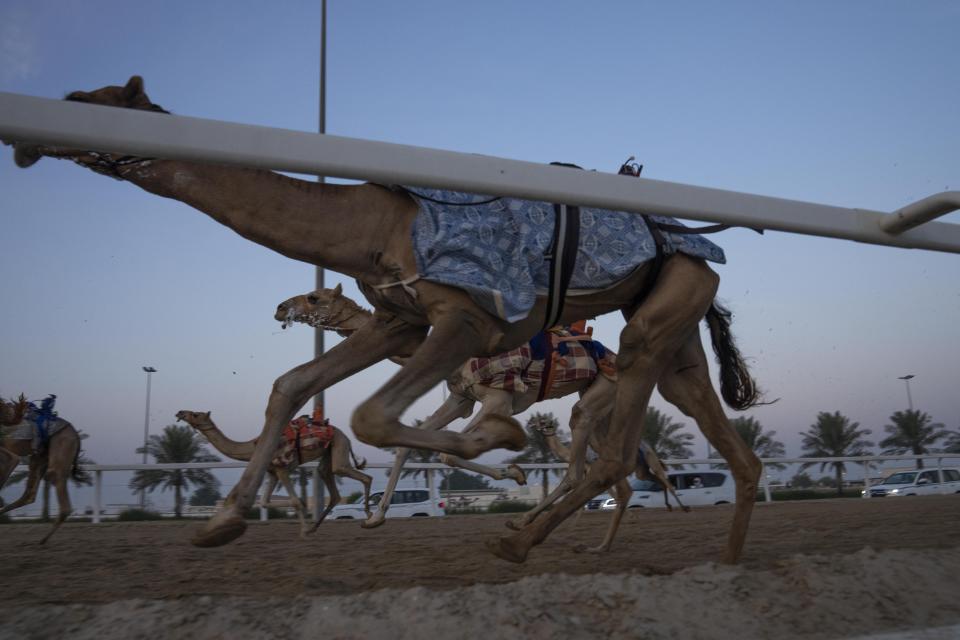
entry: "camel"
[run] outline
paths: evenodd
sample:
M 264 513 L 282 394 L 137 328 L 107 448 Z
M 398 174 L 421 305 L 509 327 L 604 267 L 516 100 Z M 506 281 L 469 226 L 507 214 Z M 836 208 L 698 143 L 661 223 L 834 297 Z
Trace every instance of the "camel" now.
M 21 497 L 0 509 L 0 515 L 34 502 L 42 479 L 46 478 L 55 488 L 59 506 L 58 516 L 49 532 L 41 539 L 40 544 L 45 544 L 73 511 L 67 488 L 68 479 L 78 472 L 77 463 L 80 454 L 81 444 L 79 433 L 72 424 L 55 415 L 46 419 L 46 428 L 50 434 L 49 439 L 39 450 L 34 450 L 34 434 L 37 421 L 44 419 L 35 406 L 31 404 L 21 395 L 18 402 L 6 402 L 0 399 L 0 488 L 4 485 L 23 457 L 29 457 L 29 470 L 25 490 Z
M 372 478 L 359 470 L 365 467 L 365 461 L 358 460 L 353 453 L 349 438 L 338 428 L 330 426 L 332 438 L 328 446 L 319 446 L 298 450 L 295 458 L 289 459 L 283 455 L 285 446 L 281 444 L 272 463 L 267 470 L 268 480 L 262 492 L 261 505 L 265 508 L 269 507 L 272 494 L 278 482 L 283 485 L 292 501 L 300 522 L 300 537 L 304 538 L 317 529 L 340 499 L 334 476 L 349 477 L 362 483 L 364 508 L 369 517 L 369 497 Z M 312 527 L 308 529 L 305 517 L 307 509 L 297 495 L 289 474 L 300 464 L 318 460 L 318 469 L 330 496 L 328 504 Z M 229 438 L 213 423 L 209 412 L 200 412 L 181 410 L 176 413 L 177 420 L 185 422 L 204 435 L 214 448 L 224 455 L 235 460 L 248 461 L 253 456 L 258 439 L 239 442 Z
M 597 401 L 593 404 L 612 403 L 615 388 L 607 376 L 599 375 L 596 366 L 587 374 L 550 383 L 549 371 L 543 371 L 541 383 L 548 385 L 546 389 L 524 384 L 516 386 L 510 383 L 509 390 L 485 384 L 476 370 L 484 365 L 480 359 L 474 357 L 457 369 L 445 382 L 450 394 L 438 410 L 419 426 L 423 429 L 444 429 L 455 419 L 470 417 L 477 401 L 482 407 L 466 427 L 467 432 L 490 414 L 519 415 L 541 400 L 559 398 L 574 393 L 585 394 L 590 388 Z M 338 332 L 341 336 L 348 337 L 371 319 L 373 314 L 342 293 L 339 283 L 335 288 L 318 290 L 289 298 L 278 305 L 275 317 L 285 328 L 294 322 Z M 448 466 L 465 468 L 498 480 L 512 478 L 520 484 L 526 483 L 523 471 L 514 464 L 503 470 L 472 463 L 443 452 L 439 459 Z M 361 525 L 366 528 L 379 527 L 385 520 L 385 513 L 408 453 L 408 449 L 400 449 L 397 454 L 383 498 L 375 515 Z M 497 354 L 497 376 L 520 380 L 524 373 L 520 368 L 529 364 L 504 354 Z M 390 357 L 396 363 L 402 365 L 406 358 Z M 567 330 L 561 339 L 575 339 Z
M 520 346 L 543 328 L 620 311 L 626 319 L 617 360 L 618 385 L 608 433 L 589 472 L 555 507 L 517 533 L 486 543 L 490 551 L 507 561 L 520 562 L 574 511 L 634 470 L 645 409 L 655 385 L 666 399 L 696 421 L 713 448 L 725 458 L 736 481 L 737 501 L 722 560 L 734 564 L 742 554 L 762 465 L 729 424 L 710 379 L 697 324 L 705 318 L 720 365 L 721 393 L 731 407 L 742 410 L 758 402 L 759 394 L 729 331 L 729 314 L 715 302 L 720 278 L 704 259 L 678 250 L 684 244 L 652 218 L 593 210 L 591 220 L 615 219 L 634 226 L 647 221 L 648 237 L 658 238 L 656 257 L 619 273 L 614 283 L 589 276 L 579 287 L 550 297 L 535 287 L 549 275 L 557 275 L 561 252 L 526 253 L 534 262 L 509 258 L 510 269 L 534 265 L 526 305 L 518 314 L 492 313 L 464 288 L 437 277 L 421 277 L 412 229 L 419 229 L 426 201 L 403 189 L 368 183 L 349 185 L 308 182 L 270 171 L 196 162 L 120 156 L 106 152 L 44 145 L 13 140 L 15 163 L 25 169 L 44 157 L 63 158 L 110 177 L 131 183 L 151 193 L 184 202 L 248 239 L 285 256 L 355 278 L 376 310 L 372 320 L 328 352 L 283 374 L 275 381 L 266 407 L 264 425 L 250 462 L 230 496 L 230 504 L 202 526 L 191 541 L 198 546 L 218 546 L 234 540 L 245 532 L 244 510 L 251 506 L 284 429 L 300 407 L 321 390 L 388 357 L 413 350 L 403 367 L 353 411 L 350 427 L 361 441 L 372 446 L 426 449 L 470 459 L 495 448 L 522 449 L 526 438 L 519 422 L 505 415 L 488 415 L 468 433 L 414 429 L 399 420 L 411 403 L 442 382 L 468 358 L 494 355 Z M 124 85 L 69 93 L 65 100 L 154 112 L 144 117 L 163 118 L 165 111 L 150 100 L 138 75 Z M 592 265 L 598 247 L 580 243 L 579 252 Z M 547 226 L 560 238 L 564 227 L 554 223 L 567 209 L 560 207 Z M 618 233 L 610 247 L 628 249 Z M 495 242 L 513 241 L 513 234 L 496 234 Z M 549 204 L 537 209 L 547 221 Z
M 671 493 L 683 511 L 689 512 L 689 508 L 681 502 L 658 456 L 649 446 L 641 442 L 637 455 L 636 478 L 643 480 L 655 480 L 663 486 L 666 508 L 672 511 L 667 492 Z M 601 553 L 609 551 L 633 491 L 627 479 L 621 479 L 610 488 L 618 503 L 603 541 L 596 547 L 578 545 L 573 549 L 578 552 Z M 517 521 L 507 523 L 511 528 L 520 529 L 534 519 L 572 486 L 568 475 L 555 490 L 532 510 L 524 514 Z M 561 442 L 553 425 L 535 424 L 534 428 L 539 430 L 556 456 L 569 463 L 576 454 L 571 447 Z M 607 425 L 602 424 L 598 430 L 590 435 L 595 448 Z

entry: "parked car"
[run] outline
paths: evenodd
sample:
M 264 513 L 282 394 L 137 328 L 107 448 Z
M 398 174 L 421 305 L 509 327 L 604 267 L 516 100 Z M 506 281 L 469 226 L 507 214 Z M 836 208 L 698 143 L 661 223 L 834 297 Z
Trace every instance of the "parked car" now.
M 386 513 L 386 517 L 390 518 L 409 517 L 436 517 L 445 515 L 445 503 L 438 497 L 431 498 L 430 493 L 427 489 L 423 488 L 402 487 L 395 490 L 391 498 L 390 506 Z M 363 507 L 362 496 L 351 503 L 338 505 L 333 508 L 329 517 L 340 520 L 349 519 L 367 519 Z M 383 491 L 371 494 L 369 503 L 371 511 L 375 511 L 383 496 Z
M 668 477 L 675 488 L 679 498 L 686 506 L 699 506 L 735 503 L 735 482 L 730 472 L 723 470 L 712 470 L 708 471 L 689 471 L 670 473 Z M 659 483 L 648 480 L 631 479 L 631 487 L 634 491 L 628 504 L 628 508 L 665 508 L 664 489 Z M 589 510 L 611 510 L 617 508 L 617 500 L 607 492 L 589 501 L 585 508 Z M 671 497 L 671 504 L 675 505 Z
M 869 487 L 869 496 L 867 488 L 860 493 L 865 498 L 878 497 L 894 497 L 941 494 L 960 493 L 960 470 L 953 468 L 945 469 L 929 469 L 894 473 L 881 483 Z

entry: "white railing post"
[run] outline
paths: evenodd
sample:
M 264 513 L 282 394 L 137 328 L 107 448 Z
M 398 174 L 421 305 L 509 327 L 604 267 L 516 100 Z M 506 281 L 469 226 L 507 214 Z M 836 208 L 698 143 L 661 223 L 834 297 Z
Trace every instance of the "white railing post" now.
M 769 481 L 767 476 L 766 467 L 765 463 L 761 463 L 761 467 L 763 484 L 765 498 L 765 502 L 769 503 L 772 502 L 772 498 L 771 493 L 769 486 Z
M 872 497 L 870 491 L 870 474 L 871 470 L 870 461 L 864 461 L 864 493 L 865 497 L 870 498 Z
M 102 471 L 98 469 L 94 474 L 94 511 L 92 519 L 92 522 L 96 524 L 101 522 L 102 487 Z

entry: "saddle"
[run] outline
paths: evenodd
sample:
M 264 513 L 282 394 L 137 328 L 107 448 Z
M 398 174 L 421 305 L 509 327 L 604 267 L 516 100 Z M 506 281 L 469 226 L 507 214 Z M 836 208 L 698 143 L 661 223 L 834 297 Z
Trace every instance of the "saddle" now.
M 328 419 L 314 420 L 305 415 L 292 420 L 284 429 L 282 442 L 279 450 L 271 464 L 280 467 L 287 467 L 295 460 L 298 465 L 302 463 L 302 452 L 324 448 L 328 448 L 331 444 L 335 435 L 334 427 L 330 425 Z

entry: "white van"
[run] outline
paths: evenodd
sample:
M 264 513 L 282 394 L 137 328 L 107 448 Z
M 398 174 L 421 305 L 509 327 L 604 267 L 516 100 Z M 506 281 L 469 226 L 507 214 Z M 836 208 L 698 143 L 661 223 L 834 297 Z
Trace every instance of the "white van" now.
M 729 471 L 720 470 L 690 471 L 669 473 L 668 478 L 674 486 L 681 501 L 688 507 L 735 503 L 735 482 Z M 630 484 L 634 491 L 628 504 L 628 508 L 665 508 L 664 489 L 660 484 L 649 480 L 631 479 Z M 617 500 L 606 493 L 588 502 L 585 508 L 589 510 L 611 510 L 617 508 Z M 671 496 L 671 505 L 677 506 Z
M 894 473 L 879 484 L 874 485 L 869 488 L 869 496 L 866 489 L 861 492 L 862 497 L 866 498 L 879 497 L 892 497 L 943 494 L 960 493 L 960 470 L 953 468 L 948 469 L 927 469 Z
M 386 518 L 413 517 L 436 517 L 445 515 L 445 503 L 438 497 L 431 498 L 428 490 L 424 488 L 413 488 L 405 487 L 396 489 L 391 498 L 390 506 L 386 513 Z M 340 520 L 349 520 L 353 519 L 366 520 L 366 515 L 363 509 L 363 500 L 361 495 L 353 503 L 337 505 L 332 509 L 329 517 Z M 370 494 L 369 502 L 371 511 L 375 512 L 383 496 L 383 491 Z

